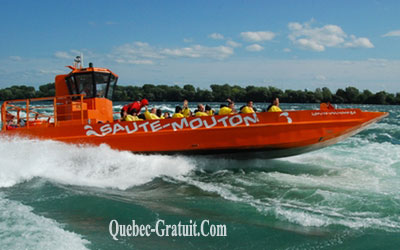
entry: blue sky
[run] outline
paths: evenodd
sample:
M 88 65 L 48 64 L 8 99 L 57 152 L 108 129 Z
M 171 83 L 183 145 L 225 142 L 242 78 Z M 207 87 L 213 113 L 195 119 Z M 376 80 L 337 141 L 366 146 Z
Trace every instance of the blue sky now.
M 86 66 L 89 61 L 100 67 L 108 67 L 120 76 L 119 83 L 138 85 L 146 83 L 161 84 L 191 84 L 205 89 L 211 84 L 231 83 L 241 85 L 274 86 L 284 89 L 313 89 L 326 86 L 333 90 L 350 86 L 377 91 L 399 92 L 400 74 L 400 1 L 298 1 L 172 1 L 71 1 L 2 1 L 2 14 L 0 18 L 0 88 L 20 84 L 37 86 L 54 81 L 55 74 L 68 73 L 67 65 L 71 65 L 75 56 L 83 52 Z

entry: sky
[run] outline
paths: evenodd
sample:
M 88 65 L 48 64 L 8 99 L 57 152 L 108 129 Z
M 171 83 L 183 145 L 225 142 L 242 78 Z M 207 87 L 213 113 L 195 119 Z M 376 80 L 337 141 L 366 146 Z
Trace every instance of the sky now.
M 91 61 L 96 67 L 106 67 L 119 75 L 119 85 L 165 84 L 182 86 L 188 84 L 207 89 L 212 84 L 233 84 L 243 86 L 273 86 L 283 89 L 313 89 L 327 87 L 332 90 L 354 86 L 361 90 L 368 89 L 374 92 L 382 90 L 393 93 L 400 92 L 400 1 L 357 0 L 347 1 L 308 0 L 252 1 L 189 0 L 139 1 L 95 1 L 83 0 L 55 1 L 1 0 L 0 31 L 0 88 L 16 85 L 37 86 L 53 82 L 56 74 L 64 74 L 70 72 L 65 66 L 73 64 L 73 59 L 82 52 L 85 66 Z

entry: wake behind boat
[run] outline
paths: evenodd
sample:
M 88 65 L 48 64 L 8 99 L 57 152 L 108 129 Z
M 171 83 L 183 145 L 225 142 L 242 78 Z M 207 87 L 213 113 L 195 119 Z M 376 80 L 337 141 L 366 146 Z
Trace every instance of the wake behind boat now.
M 137 121 L 132 122 L 115 120 L 113 116 L 112 103 L 112 97 L 118 78 L 116 74 L 107 69 L 93 67 L 91 63 L 88 68 L 82 68 L 76 63 L 69 74 L 55 76 L 55 97 L 50 97 L 5 101 L 1 108 L 1 117 L 3 122 L 1 134 L 12 136 L 26 136 L 34 138 L 58 140 L 69 143 L 99 145 L 103 143 L 107 144 L 114 149 L 131 151 L 137 153 L 179 154 L 225 154 L 237 156 L 253 153 L 255 157 L 270 158 L 290 156 L 318 149 L 335 143 L 361 131 L 365 126 L 378 121 L 387 116 L 388 112 L 368 112 L 357 109 L 334 109 L 324 104 L 320 105 L 320 110 L 287 111 L 281 112 L 261 112 L 249 114 L 216 115 L 208 116 Z

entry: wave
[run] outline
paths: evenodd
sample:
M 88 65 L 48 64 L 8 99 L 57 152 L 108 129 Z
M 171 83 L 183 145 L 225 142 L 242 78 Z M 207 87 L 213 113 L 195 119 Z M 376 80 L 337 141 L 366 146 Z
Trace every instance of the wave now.
M 339 226 L 352 229 L 370 228 L 392 232 L 400 232 L 400 218 L 396 215 L 400 214 L 400 181 L 399 177 L 400 173 L 400 146 L 387 142 L 382 143 L 370 142 L 367 138 L 351 137 L 345 141 L 333 146 L 317 151 L 302 155 L 276 160 L 253 160 L 244 162 L 231 160 L 226 161 L 226 165 L 239 166 L 239 169 L 232 168 L 194 175 L 180 176 L 178 180 L 207 192 L 215 194 L 226 200 L 254 207 L 261 215 L 274 217 L 277 221 L 284 221 L 306 227 L 327 228 L 333 226 Z
M 2 249 L 87 249 L 89 248 L 85 247 L 91 243 L 75 233 L 64 230 L 62 225 L 53 220 L 37 215 L 32 212 L 33 208 L 12 200 L 6 199 L 3 194 L 0 193 L 0 233 L 0 240 Z
M 367 138 L 356 137 L 352 137 L 343 142 L 316 152 L 287 158 L 284 160 L 293 163 L 318 166 L 323 169 L 327 169 L 337 172 L 339 178 L 329 178 L 329 176 L 320 180 L 319 185 L 327 185 L 352 187 L 357 190 L 361 190 L 380 193 L 390 193 L 395 195 L 399 190 L 392 187 L 400 187 L 400 182 L 397 178 L 400 172 L 400 145 L 385 142 L 381 143 L 370 141 L 367 135 Z
M 113 150 L 106 145 L 95 146 L 79 145 L 70 145 L 59 142 L 47 140 L 34 140 L 23 138 L 16 138 L 0 137 L 0 187 L 10 187 L 19 183 L 38 177 L 47 179 L 64 184 L 96 187 L 124 189 L 149 182 L 157 177 L 164 176 L 174 177 L 186 174 L 194 169 L 194 164 L 187 158 L 176 156 L 162 156 L 158 155 L 150 156 L 133 154 L 130 152 Z
M 364 203 L 364 207 L 374 206 L 380 202 L 380 201 L 373 198 L 361 197 L 318 189 L 311 192 L 298 190 L 295 183 L 291 183 L 292 187 L 289 188 L 279 187 L 286 190 L 283 194 L 278 191 L 274 190 L 275 194 L 268 196 L 268 192 L 263 194 L 260 198 L 260 194 L 252 194 L 252 191 L 247 187 L 240 186 L 240 179 L 236 184 L 218 183 L 212 183 L 200 180 L 195 180 L 185 177 L 179 179 L 185 183 L 195 186 L 204 191 L 216 194 L 225 199 L 230 201 L 247 205 L 254 207 L 259 213 L 265 216 L 271 216 L 280 221 L 285 221 L 305 227 L 316 227 L 320 228 L 332 226 L 341 226 L 352 229 L 369 228 L 378 229 L 390 232 L 400 232 L 400 221 L 397 215 L 390 215 L 385 213 L 384 209 L 361 212 L 354 210 L 351 206 L 352 203 L 357 204 Z M 308 201 L 313 198 L 319 201 Z M 254 182 L 249 184 L 254 186 Z M 267 184 L 264 188 L 269 188 Z M 397 199 L 396 205 L 400 201 Z

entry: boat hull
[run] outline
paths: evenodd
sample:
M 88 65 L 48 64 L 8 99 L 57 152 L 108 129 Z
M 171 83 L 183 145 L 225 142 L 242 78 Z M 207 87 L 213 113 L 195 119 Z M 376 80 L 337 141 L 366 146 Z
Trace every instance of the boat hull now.
M 114 149 L 149 154 L 155 153 L 162 154 L 189 154 L 216 155 L 239 158 L 247 158 L 250 154 L 258 158 L 276 158 L 299 154 L 331 145 L 362 130 L 368 125 L 378 121 L 389 114 L 382 112 L 364 112 L 358 109 L 341 109 L 337 110 L 315 110 L 276 112 L 265 112 L 253 114 L 241 114 L 225 116 L 196 117 L 177 119 L 169 119 L 134 122 L 117 122 L 102 124 L 72 124 L 68 126 L 61 126 L 53 125 L 23 128 L 1 132 L 8 135 L 28 136 L 34 138 L 58 140 L 69 143 L 94 145 L 107 144 Z

